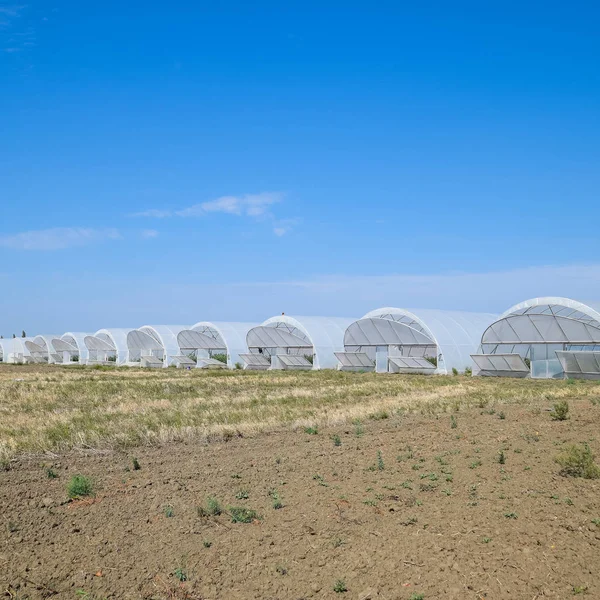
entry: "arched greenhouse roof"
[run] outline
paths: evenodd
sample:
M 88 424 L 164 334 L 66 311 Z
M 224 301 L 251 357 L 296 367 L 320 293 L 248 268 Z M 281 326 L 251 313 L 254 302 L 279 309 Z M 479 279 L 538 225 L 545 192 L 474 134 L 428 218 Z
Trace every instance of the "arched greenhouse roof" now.
M 115 352 L 117 357 L 117 364 L 123 364 L 127 362 L 128 358 L 128 334 L 135 328 L 106 328 L 98 330 L 93 336 L 86 336 L 85 341 L 88 350 L 92 350 L 106 352 Z
M 378 319 L 394 321 L 400 324 L 404 327 L 386 330 L 387 341 L 383 343 L 412 344 L 425 344 L 429 340 L 438 347 L 439 355 L 437 373 L 449 373 L 453 368 L 462 371 L 471 364 L 471 354 L 477 351 L 480 343 L 482 332 L 493 322 L 497 319 L 497 314 L 439 310 L 431 309 L 405 309 L 385 307 L 371 311 L 365 315 L 361 321 L 372 319 Z M 399 335 L 395 342 L 389 341 L 391 335 Z M 375 342 L 370 345 L 376 345 L 378 337 L 374 337 Z M 411 342 L 411 338 L 416 341 Z
M 581 345 L 600 342 L 600 303 L 583 303 L 572 299 L 557 297 L 541 297 L 522 302 L 512 307 L 501 315 L 482 333 L 481 344 L 514 344 L 567 343 Z
M 4 363 L 11 363 L 18 362 L 18 360 L 22 360 L 26 357 L 31 356 L 28 348 L 25 343 L 33 340 L 30 338 L 15 337 L 17 338 L 4 338 L 0 339 L 0 346 L 2 350 L 2 359 Z
M 165 355 L 164 365 L 168 366 L 172 358 L 179 355 L 178 334 L 185 330 L 189 329 L 189 326 L 177 325 L 147 325 L 131 331 L 127 335 L 127 344 L 129 350 L 163 350 Z
M 88 349 L 85 343 L 85 338 L 90 335 L 89 333 L 79 332 L 67 332 L 59 338 L 53 338 L 51 341 L 53 349 L 57 352 L 63 352 L 78 353 L 80 364 L 84 364 L 87 362 L 89 355 Z
M 247 352 L 246 337 L 248 332 L 259 324 L 254 323 L 240 322 L 203 321 L 196 324 L 189 329 L 181 331 L 177 336 L 180 349 L 205 349 L 210 350 L 225 349 L 227 356 L 228 367 L 233 368 L 240 360 L 240 354 Z
M 287 347 L 308 347 L 312 346 L 314 355 L 313 369 L 337 368 L 337 359 L 333 353 L 344 350 L 344 334 L 348 326 L 356 319 L 335 317 L 293 316 L 281 315 L 266 320 L 260 325 L 249 330 L 246 339 L 248 348 Z M 274 333 L 272 329 L 282 330 Z

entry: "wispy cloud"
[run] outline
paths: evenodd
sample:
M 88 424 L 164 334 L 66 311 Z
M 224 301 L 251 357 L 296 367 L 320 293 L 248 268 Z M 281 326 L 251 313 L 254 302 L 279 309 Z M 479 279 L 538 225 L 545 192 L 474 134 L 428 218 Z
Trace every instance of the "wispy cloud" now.
M 28 250 L 39 251 L 58 250 L 83 246 L 106 240 L 118 240 L 122 237 L 116 228 L 100 229 L 73 227 L 71 228 L 53 228 L 42 230 L 28 231 L 10 235 L 0 236 L 0 247 L 18 250 Z
M 162 218 L 174 217 L 187 218 L 197 218 L 216 213 L 226 214 L 241 217 L 245 217 L 259 221 L 271 221 L 274 234 L 279 237 L 283 236 L 299 223 L 300 219 L 277 219 L 271 210 L 272 206 L 283 201 L 285 195 L 281 192 L 262 192 L 255 194 L 249 194 L 234 196 L 222 196 L 213 200 L 203 202 L 178 210 L 150 209 L 129 215 L 135 217 Z
M 173 216 L 172 211 L 168 210 L 152 209 L 147 210 L 135 213 L 129 216 L 136 217 L 161 218 L 165 218 Z
M 269 211 L 270 206 L 282 201 L 284 195 L 280 192 L 265 192 L 257 194 L 250 194 L 239 196 L 223 196 L 213 200 L 200 203 L 176 212 L 179 217 L 194 217 L 203 216 L 209 213 L 225 213 L 239 216 L 260 217 L 265 216 Z
M 25 5 L 16 5 L 6 5 L 0 6 L 0 15 L 6 18 L 11 18 L 18 17 L 20 13 L 25 7 Z
M 155 238 L 159 236 L 159 232 L 157 230 L 153 229 L 146 229 L 141 232 L 141 237 L 144 239 L 151 239 Z
M 26 6 L 13 4 L 9 5 L 0 5 L 0 47 L 3 52 L 10 54 L 14 54 L 31 47 L 36 44 L 36 32 L 33 26 L 28 26 L 23 29 L 19 30 L 19 25 L 22 26 L 22 13 Z
M 273 231 L 277 237 L 281 237 L 285 235 L 291 231 L 294 226 L 298 225 L 302 220 L 298 218 L 294 218 L 292 219 L 273 219 Z

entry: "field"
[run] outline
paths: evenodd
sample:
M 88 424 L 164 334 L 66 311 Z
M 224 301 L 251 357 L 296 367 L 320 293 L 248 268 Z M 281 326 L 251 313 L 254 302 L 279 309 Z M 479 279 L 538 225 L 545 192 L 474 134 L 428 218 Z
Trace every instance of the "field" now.
M 305 598 L 395 600 L 600 597 L 600 474 L 588 463 L 586 472 L 577 472 L 591 452 L 600 454 L 600 385 L 594 382 L 531 381 L 314 372 L 290 373 L 215 372 L 3 365 L 0 376 L 0 597 L 26 599 L 240 599 L 299 600 Z M 551 410 L 560 403 L 569 413 Z

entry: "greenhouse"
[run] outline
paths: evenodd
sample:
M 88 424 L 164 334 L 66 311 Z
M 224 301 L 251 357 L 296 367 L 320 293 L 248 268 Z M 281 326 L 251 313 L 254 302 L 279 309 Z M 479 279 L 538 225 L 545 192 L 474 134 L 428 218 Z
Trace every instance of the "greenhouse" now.
M 600 304 L 583 303 L 569 299 L 557 297 L 544 297 L 525 301 L 510 308 L 491 324 L 483 333 L 479 350 L 472 358 L 477 368 L 476 374 L 487 376 L 548 378 L 573 378 L 600 379 Z
M 344 333 L 344 350 L 336 353 L 339 370 L 432 374 L 446 374 L 455 370 L 461 372 L 470 366 L 472 353 L 478 348 L 483 330 L 498 317 L 493 314 L 425 309 L 413 310 L 394 308 L 381 308 L 368 313 L 362 318 L 351 323 Z
M 275 369 L 280 370 L 301 370 L 337 368 L 337 361 L 335 353 L 344 349 L 343 341 L 344 333 L 353 320 L 349 318 L 329 317 L 295 317 L 283 315 L 271 318 L 249 330 L 246 337 L 248 352 L 239 355 L 246 369 L 255 370 Z
M 169 366 L 176 363 L 176 357 L 181 356 L 177 338 L 182 331 L 189 330 L 189 326 L 178 326 L 160 325 L 158 326 L 146 326 L 129 331 L 127 335 L 128 363 L 144 367 L 160 368 Z
M 58 338 L 51 339 L 51 345 L 55 352 L 56 357 L 54 362 L 58 364 L 87 364 L 88 354 L 88 350 L 83 340 L 90 334 L 80 332 L 74 333 L 69 332 Z
M 52 364 L 56 362 L 61 362 L 62 357 L 58 354 L 57 354 L 52 345 L 52 340 L 61 337 L 54 335 L 39 335 L 34 338 L 25 340 L 25 345 L 31 358 L 31 362 L 40 363 L 47 363 Z
M 31 338 L 27 338 L 18 337 L 16 338 L 0 338 L 0 361 L 9 364 L 22 364 L 30 361 L 31 359 L 28 348 L 26 346 L 25 342 Z
M 180 354 L 174 358 L 179 367 L 210 368 L 228 368 L 232 369 L 243 365 L 240 355 L 247 353 L 246 336 L 249 330 L 258 325 L 254 323 L 232 322 L 199 322 L 191 328 L 181 331 L 177 337 Z
M 87 364 L 93 365 L 98 364 L 104 365 L 113 364 L 120 366 L 127 363 L 129 354 L 128 350 L 127 337 L 129 333 L 133 329 L 115 328 L 111 328 L 100 330 L 93 335 L 89 335 L 85 337 L 84 342 L 88 351 L 88 357 Z

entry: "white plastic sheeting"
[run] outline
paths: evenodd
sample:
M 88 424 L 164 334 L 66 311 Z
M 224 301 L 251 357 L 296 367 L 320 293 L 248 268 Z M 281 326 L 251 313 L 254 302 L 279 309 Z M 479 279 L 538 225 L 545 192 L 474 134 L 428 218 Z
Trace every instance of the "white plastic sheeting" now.
M 51 364 L 61 361 L 61 358 L 54 349 L 52 345 L 52 339 L 61 337 L 57 335 L 39 335 L 31 340 L 26 340 L 25 344 L 34 362 L 43 362 Z
M 227 366 L 231 369 L 235 368 L 237 363 L 242 363 L 241 355 L 247 352 L 246 337 L 250 330 L 257 327 L 257 323 L 235 322 L 204 321 L 196 324 L 190 329 L 183 330 L 177 335 L 179 347 L 182 353 L 189 351 L 206 351 L 209 358 L 213 353 L 224 352 L 227 356 Z M 202 358 L 199 354 L 198 359 Z
M 433 374 L 436 370 L 436 366 L 424 358 L 416 357 L 393 356 L 389 358 L 390 368 L 391 372 L 410 374 Z
M 55 362 L 61 364 L 78 363 L 83 365 L 87 364 L 89 354 L 88 349 L 85 343 L 85 338 L 90 335 L 89 333 L 75 332 L 67 332 L 59 338 L 52 338 L 51 344 L 57 356 Z M 76 356 L 78 360 L 74 360 Z
M 531 363 L 531 376 L 535 378 L 559 378 L 564 376 L 564 370 L 557 353 L 568 351 L 592 352 L 600 348 L 600 305 L 580 302 L 570 299 L 558 297 L 542 297 L 525 301 L 510 308 L 491 324 L 482 334 L 480 354 L 488 355 L 507 354 L 517 354 Z
M 530 373 L 530 369 L 520 355 L 507 353 L 508 354 L 475 354 L 471 355 L 479 375 L 483 376 L 514 377 L 522 378 L 528 377 Z
M 149 325 L 130 331 L 127 335 L 127 343 L 129 354 L 129 362 L 135 362 L 140 361 L 140 364 L 156 365 L 155 361 L 143 360 L 146 357 L 152 357 L 157 358 L 162 361 L 162 366 L 167 367 L 171 364 L 173 357 L 179 355 L 180 351 L 177 339 L 178 334 L 185 330 L 190 328 L 189 326 L 175 325 Z
M 268 357 L 262 354 L 256 353 L 241 353 L 240 357 L 244 364 L 246 369 L 251 370 L 265 370 L 269 369 L 270 365 L 270 361 Z
M 437 358 L 437 367 L 434 371 L 441 374 L 449 373 L 453 368 L 462 371 L 471 364 L 470 355 L 476 351 L 479 345 L 482 333 L 498 316 L 494 314 L 426 309 L 405 309 L 385 307 L 370 312 L 349 327 L 344 338 L 346 351 L 362 351 L 373 354 L 382 347 L 389 356 L 389 360 L 398 356 L 420 358 L 431 356 Z M 430 373 L 430 368 L 423 364 L 423 369 Z M 382 368 L 387 371 L 387 364 Z
M 343 341 L 345 331 L 355 319 L 347 318 L 331 317 L 292 316 L 282 315 L 268 319 L 259 326 L 252 329 L 248 332 L 246 339 L 248 349 L 252 352 L 264 351 L 267 355 L 284 354 L 302 354 L 313 355 L 313 369 L 337 368 L 337 360 L 334 353 L 344 350 Z
M 26 338 L 19 337 L 15 338 L 0 339 L 0 353 L 2 362 L 9 364 L 20 364 L 31 361 L 30 352 L 26 345 L 26 341 L 32 341 L 32 338 Z
M 557 351 L 556 353 L 565 374 L 567 378 L 588 379 L 592 379 L 596 380 L 600 379 L 600 351 Z
M 373 371 L 375 367 L 374 362 L 366 353 L 360 352 L 334 352 L 335 356 L 340 363 L 339 370 L 355 371 Z
M 109 359 L 114 358 L 115 365 L 123 365 L 128 362 L 129 355 L 127 341 L 127 336 L 133 329 L 123 328 L 108 328 L 106 329 L 101 329 L 92 336 L 87 336 L 84 341 L 89 353 L 88 362 L 96 363 L 94 362 L 102 363 L 113 362 Z

